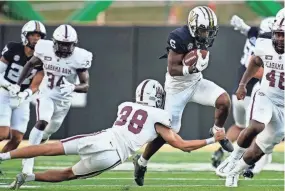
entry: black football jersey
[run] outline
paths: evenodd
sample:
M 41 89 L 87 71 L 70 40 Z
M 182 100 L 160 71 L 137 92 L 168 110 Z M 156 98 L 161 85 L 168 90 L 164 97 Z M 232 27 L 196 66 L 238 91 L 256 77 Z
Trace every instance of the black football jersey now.
M 200 49 L 207 50 L 207 47 L 203 44 L 197 44 L 195 38 L 191 36 L 189 29 L 187 25 L 182 26 L 174 30 L 169 34 L 167 42 L 168 46 L 166 47 L 167 53 L 159 58 L 167 58 L 168 53 L 170 49 L 179 54 L 185 54 L 195 49 Z
M 9 42 L 4 48 L 2 52 L 2 56 L 9 62 L 8 66 L 5 72 L 4 78 L 8 81 L 13 84 L 16 84 L 24 66 L 31 57 L 27 57 L 24 51 L 24 45 L 20 42 Z M 28 88 L 31 83 L 33 78 L 37 72 L 38 71 L 42 70 L 42 69 L 41 65 L 40 67 L 35 67 L 30 74 L 24 81 L 21 86 L 21 91 L 27 88 Z

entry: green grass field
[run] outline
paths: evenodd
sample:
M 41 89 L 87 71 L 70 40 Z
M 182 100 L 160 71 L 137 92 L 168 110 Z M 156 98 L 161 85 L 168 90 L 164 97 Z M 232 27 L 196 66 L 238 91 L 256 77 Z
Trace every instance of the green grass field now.
M 57 191 L 71 191 L 80 190 L 89 191 L 94 190 L 111 191 L 115 190 L 122 191 L 166 191 L 170 190 L 177 191 L 227 191 L 231 190 L 250 191 L 284 191 L 284 152 L 274 152 L 271 166 L 267 166 L 268 168 L 260 174 L 256 175 L 252 180 L 246 180 L 241 176 L 238 188 L 228 188 L 224 187 L 224 179 L 216 176 L 210 164 L 210 160 L 211 152 L 197 152 L 192 153 L 176 152 L 160 152 L 154 156 L 149 164 L 149 168 L 146 177 L 144 187 L 137 187 L 133 180 L 133 167 L 130 160 L 116 169 L 102 174 L 100 176 L 89 179 L 72 181 L 59 183 L 28 183 L 21 189 L 25 190 L 48 191 L 52 190 Z M 52 168 L 55 169 L 71 166 L 77 162 L 80 157 L 74 156 L 61 156 L 59 157 L 40 157 L 36 159 L 35 171 L 39 171 Z M 21 169 L 21 160 L 15 160 L 13 161 L 5 161 L 0 166 L 4 173 L 0 178 L 0 190 L 7 190 L 7 186 L 12 182 L 14 177 Z M 275 168 L 280 171 L 272 171 Z

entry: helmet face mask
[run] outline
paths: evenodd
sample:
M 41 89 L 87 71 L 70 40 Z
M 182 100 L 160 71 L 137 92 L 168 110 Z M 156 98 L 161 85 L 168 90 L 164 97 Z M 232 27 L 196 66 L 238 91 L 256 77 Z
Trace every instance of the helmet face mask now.
M 76 43 L 70 42 L 66 42 L 58 41 L 53 39 L 54 44 L 53 48 L 54 47 L 55 54 L 59 57 L 65 58 L 70 56 L 73 53 Z
M 278 54 L 283 54 L 284 52 L 284 42 L 285 24 L 285 18 L 277 18 L 274 23 L 272 29 L 272 40 L 273 46 L 275 50 Z
M 206 45 L 210 44 L 211 41 L 214 40 L 217 34 L 217 27 L 215 27 L 209 28 L 211 27 L 206 28 L 205 26 L 201 26 L 197 28 L 195 33 L 195 37 L 198 43 L 203 44 L 208 44 Z

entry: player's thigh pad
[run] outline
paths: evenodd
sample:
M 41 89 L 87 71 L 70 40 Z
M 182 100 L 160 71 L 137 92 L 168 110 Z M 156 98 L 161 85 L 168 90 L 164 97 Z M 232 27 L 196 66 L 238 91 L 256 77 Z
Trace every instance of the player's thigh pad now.
M 42 120 L 47 122 L 50 123 L 52 116 L 54 112 L 54 103 L 52 99 L 48 97 L 41 97 L 36 100 L 36 107 L 37 121 Z
M 201 79 L 197 84 L 195 90 L 195 91 L 192 97 L 189 101 L 197 103 L 203 105 L 207 106 L 211 106 L 215 107 L 216 100 L 217 100 L 219 96 L 226 92 L 225 90 L 213 82 L 206 79 Z
M 237 95 L 232 95 L 232 100 L 233 116 L 235 123 L 238 127 L 244 128 L 247 127 L 247 122 L 246 117 L 247 117 L 246 113 L 249 105 L 250 103 L 250 97 L 248 96 L 246 96 L 244 100 L 238 100 L 236 96 Z
M 266 126 L 271 120 L 273 112 L 273 104 L 269 98 L 262 92 L 259 91 L 261 90 L 259 90 L 255 92 L 255 93 L 251 98 L 250 108 L 248 112 L 249 118 L 250 120 L 254 120 L 264 124 Z
M 273 107 L 273 112 L 271 120 L 265 127 L 265 128 L 261 133 L 257 135 L 256 142 L 256 143 L 265 154 L 269 154 L 272 153 L 274 146 L 280 143 L 284 137 L 284 107 L 277 107 L 275 104 Z
M 181 121 L 183 112 L 185 107 L 193 93 L 193 86 L 191 86 L 183 91 L 175 94 L 166 93 L 165 105 L 164 109 L 169 112 L 172 116 L 172 121 L 171 128 L 177 133 L 178 133 L 181 127 Z
M 13 109 L 12 113 L 11 124 L 11 129 L 17 130 L 18 131 L 24 134 L 26 132 L 28 123 L 29 122 L 30 114 L 30 103 L 28 102 L 24 102 L 17 108 Z
M 61 126 L 65 118 L 69 111 L 71 104 L 70 102 L 64 103 L 58 101 L 54 101 L 54 111 L 50 121 L 49 125 L 45 128 L 44 133 L 48 137 L 54 133 L 58 131 L 58 130 Z
M 7 91 L 2 88 L 0 88 L 0 126 L 6 126 L 10 127 L 11 123 L 10 124 L 11 120 L 12 110 L 9 103 L 9 95 Z

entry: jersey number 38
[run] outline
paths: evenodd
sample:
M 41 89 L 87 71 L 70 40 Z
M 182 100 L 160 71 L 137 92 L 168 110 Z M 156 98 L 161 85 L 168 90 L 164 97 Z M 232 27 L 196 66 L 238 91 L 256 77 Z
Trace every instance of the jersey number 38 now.
M 140 133 L 147 119 L 148 115 L 149 114 L 145 111 L 140 109 L 135 111 L 132 116 L 130 116 L 132 112 L 133 110 L 134 109 L 130 106 L 125 106 L 120 112 L 120 119 L 115 122 L 115 125 L 120 126 L 128 125 L 127 126 L 129 131 L 135 134 L 136 134 Z M 126 120 L 130 117 L 131 117 L 131 120 Z M 129 121 L 129 124 L 125 124 L 128 122 Z

